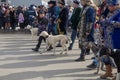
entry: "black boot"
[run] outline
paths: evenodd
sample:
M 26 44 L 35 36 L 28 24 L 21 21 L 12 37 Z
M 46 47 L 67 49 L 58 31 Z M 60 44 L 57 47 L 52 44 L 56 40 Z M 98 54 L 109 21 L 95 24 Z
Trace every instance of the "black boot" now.
M 60 43 L 60 41 L 56 47 L 62 47 Z
M 86 55 L 90 55 L 90 49 L 88 49 L 90 48 L 86 49 Z
M 36 52 L 38 52 L 40 47 L 41 43 L 38 43 L 36 46 L 36 48 L 31 49 Z
M 74 61 L 85 61 L 85 58 L 83 57 L 79 57 L 79 58 Z
M 81 53 L 79 58 L 74 61 L 85 61 L 85 52 L 86 50 L 85 49 L 81 49 Z
M 40 51 L 37 49 L 39 48 L 33 48 L 32 50 L 36 52 Z
M 41 36 L 40 36 L 38 40 L 38 42 L 35 49 L 34 47 L 32 50 L 38 52 L 41 45 L 43 39 L 45 42 L 45 38 Z
M 51 45 L 48 50 L 47 48 L 47 51 L 51 51 L 52 48 L 53 50 L 53 47 Z

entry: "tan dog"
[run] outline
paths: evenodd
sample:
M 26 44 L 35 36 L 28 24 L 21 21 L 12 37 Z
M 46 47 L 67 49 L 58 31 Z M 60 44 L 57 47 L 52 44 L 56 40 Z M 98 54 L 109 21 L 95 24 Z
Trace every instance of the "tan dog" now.
M 68 53 L 68 48 L 71 41 L 66 35 L 58 35 L 52 36 L 54 35 L 49 35 L 46 31 L 42 31 L 44 32 L 41 32 L 40 36 L 42 36 L 46 38 L 46 45 L 47 43 L 46 47 L 43 52 L 44 52 L 51 46 L 52 46 L 54 51 L 54 56 L 56 52 L 56 43 L 59 42 L 60 42 L 61 45 L 63 50 L 62 50 L 60 54 L 61 54 L 65 53 L 63 52 L 66 51 L 65 55 L 66 54 Z
M 120 80 L 120 73 L 117 73 L 116 80 Z
M 28 29 L 29 29 L 31 33 L 31 36 L 32 40 L 36 39 L 38 32 L 38 28 L 33 28 L 33 27 L 29 25 L 25 28 Z

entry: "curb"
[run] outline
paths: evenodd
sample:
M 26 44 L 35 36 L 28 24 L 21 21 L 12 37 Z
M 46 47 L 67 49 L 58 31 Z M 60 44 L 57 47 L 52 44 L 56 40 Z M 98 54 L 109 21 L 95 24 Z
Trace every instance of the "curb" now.
M 0 30 L 0 34 L 30 34 L 30 31 L 25 29 L 23 30 L 17 30 L 19 31 L 13 30 Z

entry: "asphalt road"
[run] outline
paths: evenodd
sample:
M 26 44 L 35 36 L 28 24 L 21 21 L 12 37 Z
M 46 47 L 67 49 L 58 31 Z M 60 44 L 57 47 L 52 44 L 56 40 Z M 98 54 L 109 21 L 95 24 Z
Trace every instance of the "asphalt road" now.
M 87 56 L 86 57 L 86 61 L 84 62 L 75 62 L 74 60 L 78 58 L 80 53 L 80 50 L 78 49 L 77 40 L 75 42 L 73 50 L 69 51 L 69 54 L 67 55 L 59 55 L 61 48 L 57 48 L 57 52 L 55 56 L 52 56 L 53 52 L 47 52 L 43 54 L 39 54 L 39 52 L 34 52 L 30 49 L 33 48 L 34 48 L 37 41 L 33 40 L 30 39 L 30 34 L 0 34 L 0 80 L 101 80 L 99 79 L 98 79 L 101 74 L 105 72 L 100 71 L 100 73 L 96 75 L 93 73 L 97 70 L 89 70 L 85 67 L 92 62 L 91 57 L 93 56 L 92 54 Z M 45 44 L 43 41 L 40 51 L 41 51 L 45 48 Z

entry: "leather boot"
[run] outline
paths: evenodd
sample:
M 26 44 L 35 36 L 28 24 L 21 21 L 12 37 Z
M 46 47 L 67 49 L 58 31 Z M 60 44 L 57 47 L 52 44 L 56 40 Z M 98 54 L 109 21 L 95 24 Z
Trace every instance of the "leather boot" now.
M 112 70 L 112 66 L 110 65 L 105 65 L 106 67 L 106 71 L 104 75 L 100 76 L 101 79 L 106 79 L 108 77 L 113 77 Z
M 79 57 L 79 58 L 74 61 L 85 61 L 85 58 L 83 57 Z
M 79 58 L 74 61 L 85 61 L 85 49 L 81 49 L 81 53 Z
M 38 52 L 39 51 L 38 48 L 32 48 L 33 51 Z

